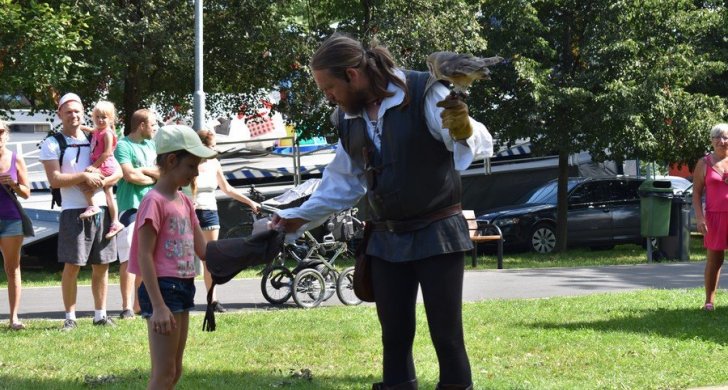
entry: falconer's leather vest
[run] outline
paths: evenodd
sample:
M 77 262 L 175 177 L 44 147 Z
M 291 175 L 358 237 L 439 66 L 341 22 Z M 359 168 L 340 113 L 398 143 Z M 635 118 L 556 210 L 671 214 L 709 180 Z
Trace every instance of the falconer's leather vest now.
M 374 231 L 367 250 L 368 254 L 396 261 L 408 260 L 471 249 L 471 243 L 467 236 L 467 226 L 459 211 L 461 195 L 461 183 L 460 176 L 454 165 L 452 154 L 441 141 L 434 139 L 427 126 L 424 112 L 425 96 L 428 89 L 437 81 L 425 72 L 405 71 L 410 103 L 403 109 L 396 107 L 389 108 L 379 120 L 383 124 L 381 149 L 377 151 L 367 132 L 367 125 L 362 117 L 346 119 L 342 110 L 337 110 L 331 117 L 339 132 L 341 143 L 354 164 L 360 167 L 367 176 L 367 198 L 369 218 L 384 231 Z M 417 247 L 412 249 L 401 248 L 413 245 Z M 407 237 L 418 242 L 407 242 Z

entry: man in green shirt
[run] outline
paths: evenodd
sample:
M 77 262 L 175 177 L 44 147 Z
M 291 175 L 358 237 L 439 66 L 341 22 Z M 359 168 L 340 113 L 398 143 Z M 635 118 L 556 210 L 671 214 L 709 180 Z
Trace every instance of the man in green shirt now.
M 124 177 L 118 182 L 116 195 L 120 216 L 120 222 L 127 227 L 118 235 L 117 244 L 117 250 L 120 263 L 120 286 L 122 298 L 122 311 L 120 315 L 121 319 L 133 318 L 135 312 L 139 311 L 138 303 L 132 296 L 135 289 L 135 276 L 127 272 L 127 268 L 137 209 L 143 197 L 153 186 L 159 176 L 159 171 L 156 165 L 156 153 L 155 144 L 152 139 L 158 127 L 156 115 L 147 109 L 140 109 L 133 113 L 129 130 L 125 128 L 125 137 L 118 141 L 114 154 L 121 167 Z

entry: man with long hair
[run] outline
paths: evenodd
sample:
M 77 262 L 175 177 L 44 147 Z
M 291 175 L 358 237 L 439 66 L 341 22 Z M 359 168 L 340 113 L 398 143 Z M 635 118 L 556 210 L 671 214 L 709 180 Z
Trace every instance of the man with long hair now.
M 464 252 L 472 249 L 466 221 L 462 215 L 460 170 L 466 169 L 475 157 L 491 156 L 492 140 L 485 126 L 469 117 L 467 106 L 462 100 L 449 96 L 449 89 L 427 73 L 398 69 L 388 49 L 375 43 L 367 49 L 358 41 L 342 34 L 334 34 L 321 45 L 313 56 L 310 64 L 317 86 L 337 108 L 331 117 L 340 137 L 336 155 L 325 171 L 320 185 L 310 199 L 300 207 L 281 211 L 273 218 L 272 226 L 292 233 L 310 227 L 331 213 L 351 207 L 366 195 L 368 223 L 371 233 L 365 252 L 370 256 L 374 296 L 382 331 L 383 353 L 383 382 L 374 384 L 374 389 L 417 389 L 417 384 L 412 349 L 415 332 L 415 311 L 418 286 L 421 287 L 430 333 L 438 358 L 440 369 L 438 389 L 472 389 L 471 370 L 464 343 L 462 320 L 462 293 L 464 266 Z

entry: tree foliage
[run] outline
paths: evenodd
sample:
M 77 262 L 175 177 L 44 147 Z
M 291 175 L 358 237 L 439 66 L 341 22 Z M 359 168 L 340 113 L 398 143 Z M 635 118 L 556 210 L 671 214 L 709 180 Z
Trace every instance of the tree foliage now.
M 81 75 L 75 72 L 74 57 L 89 48 L 90 40 L 87 33 L 89 26 L 89 15 L 75 12 L 73 7 L 64 4 L 52 6 L 44 2 L 0 0 L 0 96 L 11 97 L 20 95 L 28 99 L 33 107 L 54 107 L 53 86 L 72 80 L 77 80 Z M 0 99 L 0 115 L 8 115 L 8 109 L 13 107 L 8 99 Z
M 496 89 L 483 91 L 489 104 L 481 109 L 504 142 L 531 137 L 538 151 L 547 152 L 566 150 L 570 153 L 587 150 L 598 159 L 640 158 L 660 162 L 692 162 L 708 145 L 704 130 L 725 116 L 726 92 L 704 87 L 725 76 L 727 56 L 715 56 L 715 46 L 708 44 L 721 35 L 725 41 L 725 8 L 696 6 L 694 2 L 681 0 L 600 1 L 552 0 L 529 1 L 491 0 L 483 3 L 481 20 L 490 49 L 509 59 L 508 66 L 496 70 Z
M 358 3 L 329 0 L 318 4 L 316 8 L 304 7 L 307 17 L 298 19 L 304 24 L 295 25 L 289 21 L 288 29 L 296 31 L 298 38 L 294 40 L 299 46 L 292 71 L 284 78 L 290 82 L 290 100 L 284 102 L 280 108 L 304 136 L 315 135 L 330 135 L 334 132 L 328 120 L 331 108 L 326 105 L 322 95 L 315 86 L 311 72 L 307 65 L 311 56 L 320 42 L 335 31 L 345 32 L 369 45 L 374 40 L 389 48 L 399 66 L 409 69 L 424 70 L 426 56 L 433 51 L 446 50 L 469 52 L 484 50 L 486 42 L 480 35 L 480 28 L 475 17 L 476 8 L 461 0 L 445 0 L 438 3 L 421 0 L 363 0 Z
M 530 138 L 536 151 L 542 153 L 558 152 L 560 156 L 558 237 L 561 250 L 565 245 L 567 154 L 587 150 L 596 160 L 638 158 L 650 161 L 692 163 L 705 151 L 708 141 L 706 130 L 726 115 L 726 96 L 711 94 L 705 86 L 725 71 L 725 59 L 708 50 L 709 42 L 725 31 L 725 7 L 684 0 L 621 0 L 608 2 L 596 0 L 490 0 L 482 2 L 481 21 L 490 49 L 509 59 L 508 65 L 496 72 L 496 89 L 482 91 L 489 104 L 482 108 L 487 120 L 502 142 L 512 142 L 520 138 Z
M 94 99 L 105 97 L 117 105 L 126 123 L 134 110 L 156 104 L 164 108 L 171 108 L 174 104 L 183 103 L 194 87 L 194 16 L 191 2 L 186 1 L 174 2 L 154 0 L 119 0 L 112 2 L 102 2 L 83 0 L 78 4 L 81 11 L 94 15 L 91 49 L 84 52 L 78 59 L 92 65 L 84 70 L 86 77 L 84 82 L 65 87 L 82 92 L 82 96 Z

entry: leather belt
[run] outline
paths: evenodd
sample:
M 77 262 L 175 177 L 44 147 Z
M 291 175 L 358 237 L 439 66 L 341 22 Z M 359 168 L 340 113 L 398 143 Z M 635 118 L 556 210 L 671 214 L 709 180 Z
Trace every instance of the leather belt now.
M 460 202 L 442 209 L 437 210 L 431 213 L 418 218 L 407 220 L 397 220 L 375 221 L 371 221 L 373 231 L 387 231 L 391 233 L 404 233 L 422 229 L 434 222 L 463 212 Z

